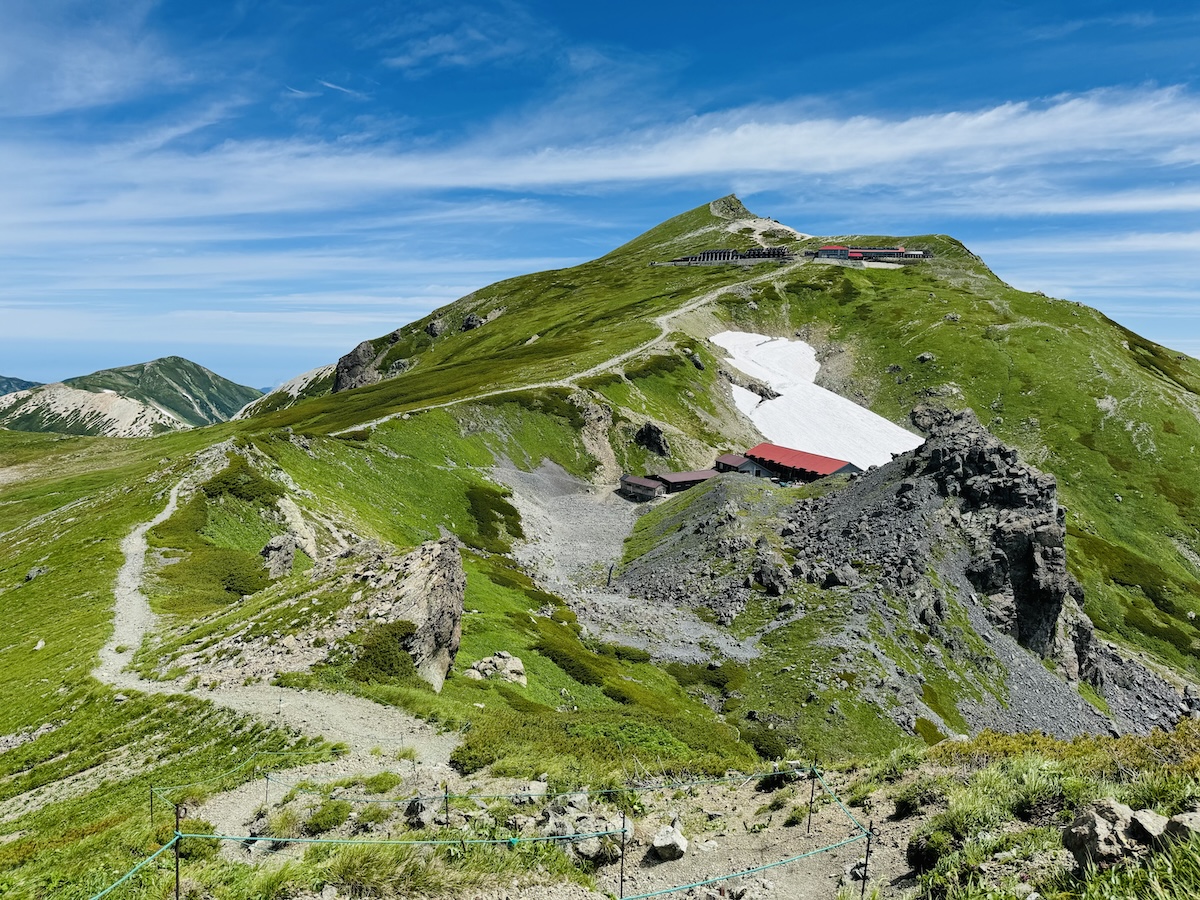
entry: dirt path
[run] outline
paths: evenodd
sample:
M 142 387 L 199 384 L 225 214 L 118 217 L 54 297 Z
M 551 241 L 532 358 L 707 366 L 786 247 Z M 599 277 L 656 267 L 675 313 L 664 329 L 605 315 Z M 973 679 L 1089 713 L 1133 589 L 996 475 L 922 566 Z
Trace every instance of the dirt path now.
M 305 767 L 296 776 L 325 780 L 397 769 L 400 751 L 412 751 L 416 757 L 414 766 L 431 779 L 453 779 L 448 760 L 459 740 L 456 734 L 444 733 L 403 711 L 354 696 L 290 689 L 261 684 L 222 686 L 193 694 L 225 708 L 294 729 L 308 736 L 318 736 L 347 745 L 349 751 L 335 760 Z M 171 516 L 177 507 L 180 494 L 208 476 L 225 454 L 224 444 L 205 450 L 189 473 L 171 488 L 166 507 L 151 520 L 135 527 L 120 543 L 125 558 L 114 587 L 114 633 L 100 652 L 100 662 L 92 673 L 97 679 L 117 689 L 159 694 L 185 693 L 181 682 L 150 681 L 125 667 L 158 622 L 142 589 L 145 575 L 148 531 Z M 245 786 L 209 799 L 202 813 L 216 825 L 240 832 L 259 801 L 257 789 Z
M 660 331 L 658 335 L 632 349 L 582 371 L 574 373 L 564 378 L 483 392 L 439 403 L 415 407 L 391 414 L 332 433 L 338 435 L 354 430 L 369 429 L 403 416 L 419 412 L 450 407 L 515 392 L 560 387 L 573 387 L 579 380 L 603 373 L 653 348 L 663 342 L 672 330 L 672 324 L 675 320 L 711 303 L 719 296 L 729 291 L 731 286 L 723 286 L 701 295 L 681 307 L 656 317 L 653 321 Z M 779 278 L 780 276 L 806 264 L 804 259 L 780 268 L 772 268 L 771 272 L 739 283 L 741 285 L 750 285 Z

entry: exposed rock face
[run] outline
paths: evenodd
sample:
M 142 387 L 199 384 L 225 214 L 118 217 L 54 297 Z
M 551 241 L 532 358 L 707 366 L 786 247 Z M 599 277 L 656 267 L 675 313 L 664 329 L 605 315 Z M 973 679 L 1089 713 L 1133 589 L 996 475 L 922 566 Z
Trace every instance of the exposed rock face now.
M 661 428 L 653 422 L 646 421 L 639 429 L 634 439 L 637 444 L 660 456 L 665 457 L 670 455 L 670 449 L 669 444 Z
M 439 691 L 458 651 L 461 638 L 461 620 L 466 582 L 457 540 L 449 538 L 423 544 L 399 561 L 385 554 L 379 554 L 377 566 L 357 576 L 377 590 L 369 611 L 370 618 L 381 622 L 410 621 L 417 626 L 415 633 L 406 640 L 405 648 L 413 658 L 418 674 Z
M 446 328 L 446 324 L 442 319 L 438 318 L 430 321 L 425 328 L 425 333 L 431 337 L 436 338 L 445 332 Z
M 768 385 L 748 377 L 734 370 L 729 370 L 722 368 L 717 373 L 723 378 L 733 384 L 750 391 L 765 400 L 777 399 L 781 395 Z
M 295 553 L 298 545 L 295 537 L 289 533 L 272 537 L 260 552 L 264 559 L 269 576 L 272 580 L 284 577 L 290 574 L 294 563 Z
M 371 341 L 362 342 L 347 354 L 339 359 L 336 365 L 333 390 L 335 393 L 376 383 L 382 379 L 376 365 L 377 354 Z
M 466 331 L 475 329 L 485 324 L 485 320 L 475 313 L 469 313 L 463 320 L 460 330 Z
M 461 620 L 466 582 L 457 540 L 451 537 L 427 543 L 401 557 L 376 542 L 362 542 L 320 562 L 308 573 L 314 584 L 311 591 L 286 601 L 301 622 L 310 622 L 293 633 L 265 632 L 258 620 L 276 610 L 242 621 L 234 630 L 207 647 L 193 646 L 176 660 L 164 661 L 166 665 L 183 664 L 192 673 L 226 681 L 271 677 L 278 672 L 302 671 L 323 660 L 349 635 L 379 626 L 402 621 L 414 624 L 414 632 L 404 639 L 403 648 L 412 656 L 417 673 L 439 691 L 455 658 L 461 638 Z M 352 593 L 350 601 L 340 608 L 323 605 L 323 599 Z
M 1063 846 L 1072 853 L 1081 868 L 1093 864 L 1101 869 L 1109 868 L 1127 859 L 1165 848 L 1171 841 L 1188 841 L 1200 833 L 1200 812 L 1185 812 L 1168 818 L 1148 809 L 1136 811 L 1112 799 L 1107 798 L 1096 801 L 1084 808 L 1063 832 Z
M 932 425 L 931 437 L 905 465 L 905 475 L 932 478 L 941 497 L 957 498 L 958 526 L 969 541 L 973 555 L 966 572 L 974 587 L 987 597 L 988 614 L 994 623 L 1024 646 L 1057 663 L 1069 680 L 1083 679 L 1097 686 L 1101 680 L 1097 646 L 1090 621 L 1081 613 L 1083 591 L 1066 569 L 1065 510 L 1058 506 L 1055 478 L 1020 461 L 1015 450 L 1002 444 L 979 423 L 973 413 L 919 410 L 916 416 Z
M 1066 567 L 1064 512 L 1058 507 L 1055 478 L 1027 464 L 981 426 L 973 414 L 920 408 L 913 419 L 930 434 L 926 444 L 821 495 L 787 503 L 787 493 L 756 489 L 747 477 L 728 473 L 710 481 L 665 530 L 654 550 L 628 565 L 620 583 L 641 600 L 666 607 L 706 607 L 726 626 L 756 597 L 778 597 L 775 621 L 763 626 L 763 634 L 821 610 L 837 610 L 822 642 L 839 650 L 841 662 L 824 672 L 810 667 L 816 691 L 841 685 L 837 672 L 857 668 L 877 673 L 856 685 L 856 693 L 912 732 L 922 717 L 946 735 L 957 730 L 926 702 L 926 675 L 964 666 L 973 685 L 989 685 L 982 694 L 965 689 L 957 710 L 970 729 L 1043 730 L 1059 736 L 1168 727 L 1200 705 L 1200 690 L 1183 696 L 1155 673 L 1100 641 L 1082 609 L 1083 594 Z M 1087 681 L 1103 695 L 1111 712 L 1106 716 L 1080 696 L 1073 683 Z M 898 639 L 917 651 L 920 669 L 886 651 Z M 828 599 L 814 599 L 811 587 L 797 591 L 797 583 L 819 587 Z
M 1063 834 L 1063 846 L 1071 852 L 1081 867 L 1093 864 L 1100 868 L 1107 868 L 1144 849 L 1132 832 L 1133 809 L 1112 799 L 1103 799 L 1092 804 L 1081 812 Z

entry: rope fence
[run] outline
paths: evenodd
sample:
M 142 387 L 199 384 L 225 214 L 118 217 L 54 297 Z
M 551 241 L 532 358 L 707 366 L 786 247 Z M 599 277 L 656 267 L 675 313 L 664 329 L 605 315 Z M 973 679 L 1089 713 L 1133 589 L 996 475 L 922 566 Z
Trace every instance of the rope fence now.
M 809 801 L 810 829 L 816 783 L 837 805 L 857 833 L 834 843 L 772 862 L 686 884 L 662 888 L 634 895 L 624 893 L 625 850 L 632 831 L 623 813 L 621 829 L 558 835 L 516 835 L 488 838 L 477 837 L 410 839 L 293 837 L 275 837 L 268 835 L 236 835 L 184 832 L 180 827 L 187 810 L 165 797 L 162 792 L 182 790 L 208 784 L 241 771 L 257 756 L 294 756 L 318 751 L 258 752 L 234 769 L 208 779 L 183 785 L 151 789 L 151 798 L 156 794 L 174 807 L 175 829 L 172 839 L 108 887 L 93 896 L 89 900 L 102 900 L 168 851 L 174 850 L 177 899 L 180 891 L 180 845 L 185 840 L 223 841 L 247 845 L 257 844 L 310 845 L 449 846 L 466 848 L 472 846 L 504 846 L 515 848 L 521 844 L 537 843 L 552 844 L 574 843 L 599 838 L 620 838 L 620 900 L 645 900 L 758 874 L 860 842 L 866 841 L 866 857 L 862 874 L 862 885 L 865 890 L 872 840 L 877 835 L 872 824 L 863 825 L 830 787 L 814 763 L 805 769 L 779 769 L 746 775 L 739 773 L 717 778 L 593 790 L 585 789 L 552 793 L 521 792 L 491 795 L 442 793 L 387 801 L 376 798 L 336 797 L 345 800 L 363 799 L 373 803 L 388 802 L 438 801 L 447 805 L 454 799 L 487 800 L 515 800 L 520 797 L 549 801 L 579 795 L 598 796 L 670 790 L 739 782 L 743 785 L 753 780 L 776 776 L 807 777 L 813 785 Z M 268 774 L 266 779 L 298 791 L 305 785 L 271 778 Z

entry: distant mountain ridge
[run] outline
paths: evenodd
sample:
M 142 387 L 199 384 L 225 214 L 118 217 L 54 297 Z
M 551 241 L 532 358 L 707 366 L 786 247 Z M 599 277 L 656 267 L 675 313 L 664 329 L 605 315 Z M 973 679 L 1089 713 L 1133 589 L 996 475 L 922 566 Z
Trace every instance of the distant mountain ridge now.
M 41 383 L 8 376 L 0 376 L 0 396 L 40 386 Z
M 202 426 L 228 420 L 245 405 L 261 395 L 258 390 L 232 382 L 191 361 L 176 355 L 141 363 L 104 370 L 52 384 L 35 386 L 0 397 L 0 426 L 14 430 L 128 437 L 139 437 Z

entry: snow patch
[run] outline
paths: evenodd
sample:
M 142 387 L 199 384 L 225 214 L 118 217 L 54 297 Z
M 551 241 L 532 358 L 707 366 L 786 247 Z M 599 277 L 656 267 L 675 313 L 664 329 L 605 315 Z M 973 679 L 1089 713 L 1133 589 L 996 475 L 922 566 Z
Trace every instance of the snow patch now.
M 726 331 L 709 339 L 729 354 L 731 364 L 750 378 L 767 384 L 781 395 L 773 400 L 764 400 L 749 390 L 733 385 L 733 394 L 736 405 L 769 441 L 791 448 L 849 461 L 862 468 L 888 463 L 893 455 L 911 450 L 923 443 L 923 438 L 835 393 L 813 383 L 820 368 L 814 348 L 803 341 L 769 337 L 751 333 Z

